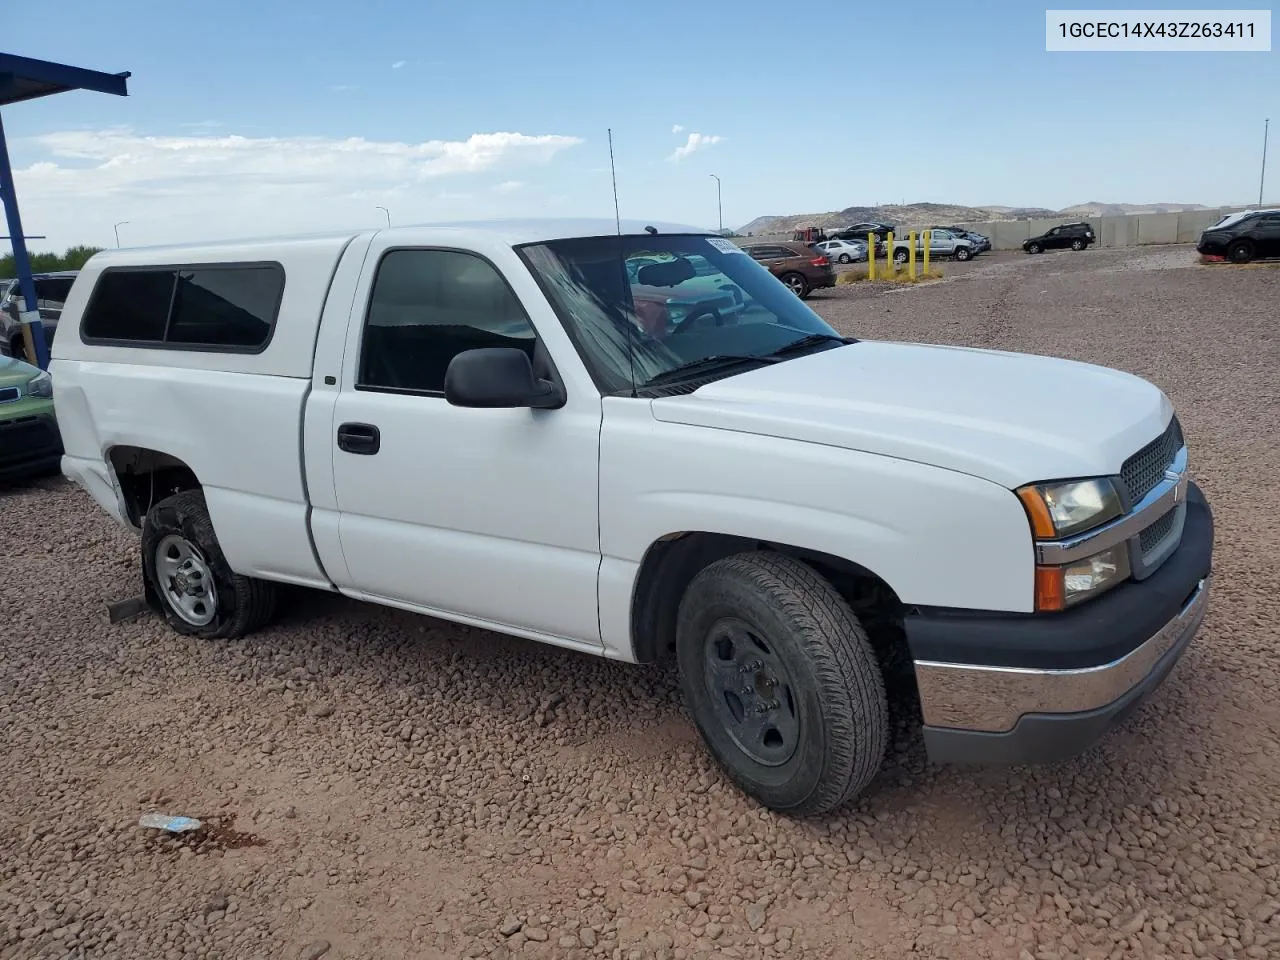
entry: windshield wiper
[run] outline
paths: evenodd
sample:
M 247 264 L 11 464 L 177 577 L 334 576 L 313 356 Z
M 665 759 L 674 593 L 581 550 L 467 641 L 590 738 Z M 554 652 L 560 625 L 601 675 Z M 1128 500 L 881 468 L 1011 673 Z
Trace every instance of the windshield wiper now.
M 787 344 L 768 354 L 769 357 L 779 358 L 808 347 L 827 342 L 839 343 L 847 345 L 856 343 L 857 339 L 835 335 L 820 333 L 814 333 L 800 338 Z
M 654 376 L 639 386 L 646 387 L 658 385 L 683 378 L 696 371 L 706 369 L 712 369 L 730 366 L 745 362 L 758 362 L 768 364 L 780 362 L 782 357 L 771 354 L 766 355 L 744 354 L 715 354 L 682 364 Z

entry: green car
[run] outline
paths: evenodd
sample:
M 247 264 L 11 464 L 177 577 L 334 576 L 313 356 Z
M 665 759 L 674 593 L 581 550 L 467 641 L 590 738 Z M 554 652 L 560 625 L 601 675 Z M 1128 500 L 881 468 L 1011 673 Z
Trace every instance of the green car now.
M 60 470 L 63 447 L 54 411 L 52 381 L 49 374 L 22 360 L 0 356 L 0 480 L 51 473 Z

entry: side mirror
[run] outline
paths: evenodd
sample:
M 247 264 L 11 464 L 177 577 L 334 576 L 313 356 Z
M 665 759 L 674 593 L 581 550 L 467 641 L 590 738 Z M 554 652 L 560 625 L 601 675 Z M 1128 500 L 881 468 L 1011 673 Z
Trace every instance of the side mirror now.
M 520 349 L 508 347 L 470 349 L 457 354 L 451 361 L 446 371 L 444 386 L 446 401 L 454 406 L 480 408 L 556 408 L 562 406 L 566 399 L 562 389 L 550 381 L 535 379 L 528 355 Z

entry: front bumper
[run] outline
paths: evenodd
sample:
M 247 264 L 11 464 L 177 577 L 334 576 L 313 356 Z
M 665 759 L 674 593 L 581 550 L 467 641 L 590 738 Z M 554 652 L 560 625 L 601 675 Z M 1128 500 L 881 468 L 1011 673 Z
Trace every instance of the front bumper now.
M 54 417 L 47 414 L 8 414 L 0 406 L 0 480 L 56 472 L 59 468 L 63 451 L 61 436 Z
M 930 760 L 959 763 L 1022 763 L 1058 761 L 1083 752 L 1141 703 L 1167 676 L 1190 643 L 1206 614 L 1211 579 L 1213 528 L 1212 513 L 1198 486 L 1188 486 L 1187 510 L 1181 544 L 1147 580 L 1128 582 L 1073 610 L 1050 616 L 952 611 L 919 612 L 907 618 L 908 639 L 914 660 L 924 722 L 924 737 Z

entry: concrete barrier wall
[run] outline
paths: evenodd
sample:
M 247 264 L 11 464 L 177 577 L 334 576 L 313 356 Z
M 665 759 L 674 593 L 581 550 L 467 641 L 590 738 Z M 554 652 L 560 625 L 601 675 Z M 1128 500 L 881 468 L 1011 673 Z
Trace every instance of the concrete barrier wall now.
M 1229 213 L 1250 208 L 1244 207 L 1226 207 L 1210 210 L 1086 218 L 1064 217 L 1023 221 L 999 221 L 963 223 L 957 225 L 989 237 L 994 250 L 1018 250 L 1025 239 L 1042 234 L 1056 225 L 1085 219 L 1092 225 L 1100 247 L 1120 247 L 1153 244 L 1192 243 L 1197 241 L 1201 232 Z M 739 243 L 791 241 L 791 233 L 738 238 Z M 900 225 L 898 235 L 904 235 L 912 229 L 922 229 L 930 224 Z

